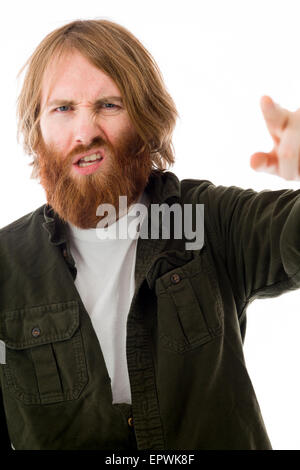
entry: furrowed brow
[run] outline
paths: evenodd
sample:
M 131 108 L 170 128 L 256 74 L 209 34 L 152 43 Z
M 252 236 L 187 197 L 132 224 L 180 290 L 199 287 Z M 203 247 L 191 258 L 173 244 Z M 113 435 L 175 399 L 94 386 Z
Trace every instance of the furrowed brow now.
M 53 107 L 66 106 L 71 106 L 75 105 L 75 102 L 66 100 L 53 100 L 47 103 L 47 108 Z
M 75 106 L 76 102 L 69 100 L 59 99 L 55 99 L 57 100 L 52 100 L 47 103 L 47 108 L 63 106 Z M 105 102 L 105 103 L 112 102 L 117 102 L 122 104 L 123 102 L 122 98 L 119 96 L 105 96 L 96 100 L 92 105 L 97 106 Z
M 104 102 L 108 102 L 115 101 L 121 103 L 123 103 L 123 101 L 122 97 L 118 96 L 103 96 L 105 97 L 100 97 L 95 103 L 95 104 Z

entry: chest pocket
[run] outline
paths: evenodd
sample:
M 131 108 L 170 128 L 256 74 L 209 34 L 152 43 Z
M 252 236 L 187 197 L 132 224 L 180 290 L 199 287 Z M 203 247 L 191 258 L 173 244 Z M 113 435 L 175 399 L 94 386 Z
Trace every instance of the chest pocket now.
M 79 310 L 77 301 L 66 302 L 11 311 L 1 312 L 0 338 L 5 342 L 6 350 L 6 364 L 2 366 L 5 379 L 5 385 L 14 396 L 25 404 L 49 404 L 78 398 L 88 380 L 81 334 L 79 327 Z
M 214 269 L 208 259 L 205 248 L 198 257 L 187 263 L 168 272 L 156 280 L 157 305 L 158 309 L 157 320 L 158 336 L 163 348 L 179 353 L 183 353 L 204 344 L 223 333 L 223 311 L 221 297 L 217 279 Z

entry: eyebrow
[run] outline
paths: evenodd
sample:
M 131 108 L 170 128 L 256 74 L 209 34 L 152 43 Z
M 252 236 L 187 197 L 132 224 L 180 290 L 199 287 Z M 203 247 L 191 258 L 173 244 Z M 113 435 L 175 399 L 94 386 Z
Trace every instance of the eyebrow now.
M 46 107 L 49 108 L 55 106 L 57 107 L 62 106 L 75 106 L 76 102 L 71 100 L 61 99 L 50 100 L 46 105 Z M 119 96 L 105 96 L 98 99 L 94 102 L 94 106 L 96 106 L 103 103 L 104 102 L 116 101 L 122 104 L 123 104 L 123 99 Z

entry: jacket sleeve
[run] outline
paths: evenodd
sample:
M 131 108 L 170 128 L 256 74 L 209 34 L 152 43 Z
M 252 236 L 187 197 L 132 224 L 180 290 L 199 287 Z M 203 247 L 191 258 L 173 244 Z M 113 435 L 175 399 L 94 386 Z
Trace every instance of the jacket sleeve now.
M 237 187 L 231 187 L 215 186 L 208 181 L 197 187 L 198 194 L 197 199 L 199 203 L 204 203 L 204 225 L 217 248 L 217 255 L 223 259 L 235 295 L 239 300 L 240 305 L 244 305 L 256 298 L 272 297 L 277 296 L 287 291 L 300 287 L 300 191 L 286 190 L 273 191 L 267 190 L 256 192 L 251 189 L 244 190 Z
M 0 451 L 3 452 L 5 451 L 10 453 L 12 450 L 8 433 L 5 414 L 4 410 L 2 394 L 1 387 L 0 388 Z

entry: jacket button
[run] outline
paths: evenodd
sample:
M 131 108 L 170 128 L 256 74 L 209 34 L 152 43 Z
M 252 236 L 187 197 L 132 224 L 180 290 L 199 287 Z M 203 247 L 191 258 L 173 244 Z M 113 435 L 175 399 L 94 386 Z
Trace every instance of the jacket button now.
M 133 427 L 133 417 L 129 417 L 128 420 L 128 425 L 131 427 Z
M 175 273 L 171 275 L 170 279 L 173 284 L 178 284 L 180 282 L 181 278 L 179 274 Z
M 35 336 L 35 338 L 40 336 L 41 332 L 42 331 L 38 328 L 36 327 L 32 329 L 31 333 L 34 338 Z

